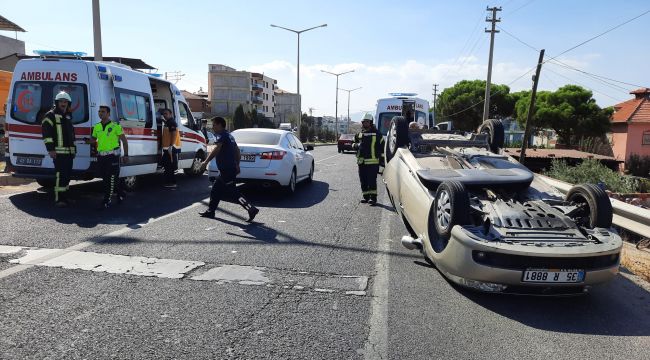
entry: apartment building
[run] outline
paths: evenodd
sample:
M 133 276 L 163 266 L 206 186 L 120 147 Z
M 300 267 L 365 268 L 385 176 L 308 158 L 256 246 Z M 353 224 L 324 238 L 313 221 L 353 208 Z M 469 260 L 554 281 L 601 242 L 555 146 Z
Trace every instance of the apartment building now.
M 278 125 L 281 123 L 287 123 L 292 122 L 297 123 L 300 111 L 299 109 L 300 103 L 298 94 L 288 92 L 278 88 L 275 92 L 275 115 L 274 122 Z
M 277 80 L 271 78 L 263 74 L 245 71 L 239 71 L 229 66 L 218 64 L 209 64 L 208 83 L 208 98 L 211 103 L 211 110 L 214 115 L 233 117 L 236 108 L 241 104 L 246 112 L 255 109 L 266 117 L 272 119 L 275 117 L 275 94 L 274 92 L 277 88 Z

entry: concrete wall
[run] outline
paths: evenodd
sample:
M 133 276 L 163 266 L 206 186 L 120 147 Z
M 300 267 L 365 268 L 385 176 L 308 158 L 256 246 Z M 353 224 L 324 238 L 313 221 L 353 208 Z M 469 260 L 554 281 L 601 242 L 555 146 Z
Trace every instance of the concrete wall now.
M 650 124 L 646 123 L 633 123 L 628 125 L 627 140 L 626 151 L 625 153 L 626 155 L 625 160 L 632 154 L 637 154 L 641 156 L 650 156 Z M 643 136 L 644 132 L 646 133 L 647 143 L 645 146 L 643 143 Z
M 275 93 L 275 116 L 274 120 L 276 124 L 285 122 L 289 122 L 293 119 L 297 120 L 299 115 L 299 96 L 294 93 Z
M 0 58 L 16 53 L 21 54 L 25 54 L 25 42 L 8 37 L 0 35 Z
M 627 124 L 615 123 L 617 124 L 612 124 L 612 130 L 610 135 L 610 139 L 612 144 L 613 156 L 618 160 L 624 161 L 627 157 L 626 153 L 627 149 L 627 143 L 628 131 Z

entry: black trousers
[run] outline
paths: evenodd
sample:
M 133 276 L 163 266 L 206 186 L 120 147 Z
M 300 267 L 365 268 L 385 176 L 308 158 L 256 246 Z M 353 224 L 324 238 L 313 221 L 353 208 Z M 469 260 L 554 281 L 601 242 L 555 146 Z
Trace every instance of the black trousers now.
M 368 164 L 360 164 L 359 167 L 359 176 L 363 198 L 367 200 L 372 199 L 376 201 L 377 197 L 377 176 L 379 169 L 379 164 L 366 165 Z
M 246 200 L 236 187 L 236 183 L 235 181 L 236 175 L 235 171 L 225 171 L 221 170 L 220 175 L 213 184 L 210 195 L 210 200 L 208 208 L 209 211 L 215 211 L 218 207 L 220 200 L 233 200 L 240 204 L 245 210 L 250 211 L 255 207 Z
M 171 151 L 171 158 L 168 150 L 164 150 L 163 155 L 162 164 L 164 168 L 164 179 L 166 183 L 176 183 L 174 174 L 178 167 L 178 154 L 181 150 L 175 149 Z
M 109 202 L 114 194 L 124 195 L 119 178 L 119 174 L 120 170 L 119 157 L 118 155 L 105 155 L 97 157 L 97 162 L 100 174 L 103 180 L 104 194 L 104 202 Z
M 55 186 L 54 188 L 55 202 L 67 200 L 67 193 L 72 172 L 74 155 L 68 154 L 57 154 L 54 160 L 55 176 Z

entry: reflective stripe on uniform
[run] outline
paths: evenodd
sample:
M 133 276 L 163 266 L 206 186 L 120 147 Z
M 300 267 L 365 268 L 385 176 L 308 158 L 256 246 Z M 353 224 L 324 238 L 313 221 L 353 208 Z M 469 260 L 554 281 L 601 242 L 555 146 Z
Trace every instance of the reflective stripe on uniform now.
M 51 126 L 54 126 L 52 122 L 49 118 L 44 118 L 42 121 L 42 123 L 47 123 Z
M 375 159 L 365 159 L 362 164 L 369 165 L 379 164 L 379 159 L 373 158 Z
M 55 142 L 53 140 L 53 138 L 49 137 L 51 138 L 45 138 L 43 139 L 44 143 L 51 143 Z
M 377 195 L 377 190 L 368 190 L 370 191 L 366 191 L 362 192 L 362 195 Z
M 60 176 L 60 172 L 57 171 L 56 173 L 56 177 L 54 190 L 55 196 L 55 202 L 58 202 L 59 198 L 59 190 Z
M 371 159 L 376 159 L 375 149 L 376 141 L 377 137 L 375 133 L 373 137 L 372 135 L 371 146 Z
M 58 154 L 74 154 L 76 153 L 76 149 L 73 147 L 55 147 L 55 152 Z
M 61 116 L 59 115 L 55 115 L 56 126 L 57 136 L 57 143 L 58 147 L 63 147 L 63 136 L 61 124 Z

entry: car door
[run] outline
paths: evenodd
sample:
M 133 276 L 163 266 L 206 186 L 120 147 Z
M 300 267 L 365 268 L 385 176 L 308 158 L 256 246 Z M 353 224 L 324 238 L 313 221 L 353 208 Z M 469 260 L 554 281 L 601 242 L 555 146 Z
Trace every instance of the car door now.
M 406 151 L 402 151 L 397 160 L 399 161 L 399 168 L 398 172 L 401 176 L 400 197 L 400 203 L 395 206 L 402 206 L 403 213 L 411 226 L 419 236 L 426 233 L 426 225 L 430 206 L 428 191 L 424 188 L 419 179 L 416 172 L 420 167 L 414 157 Z
M 303 153 L 298 149 L 297 139 L 290 133 L 286 135 L 289 142 L 290 151 L 292 155 L 294 160 L 294 164 L 296 168 L 297 177 L 302 176 L 302 168 L 301 164 L 303 159 Z
M 298 176 L 306 176 L 310 173 L 311 158 L 311 154 L 307 153 L 302 143 L 296 136 L 292 134 L 297 146 L 297 151 L 300 155 L 299 171 Z

